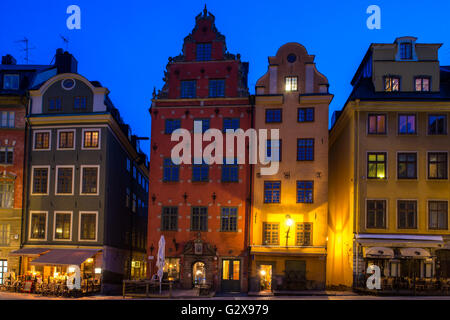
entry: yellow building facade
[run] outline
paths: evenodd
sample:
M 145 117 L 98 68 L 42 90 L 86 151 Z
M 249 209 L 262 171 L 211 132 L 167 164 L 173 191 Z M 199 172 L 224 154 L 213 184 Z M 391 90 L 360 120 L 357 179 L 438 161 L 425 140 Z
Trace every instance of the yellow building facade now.
M 333 116 L 334 122 L 330 133 L 329 192 L 330 213 L 328 223 L 327 285 L 342 285 L 350 287 L 366 287 L 367 267 L 374 265 L 380 267 L 383 287 L 391 287 L 395 283 L 446 278 L 450 277 L 448 207 L 450 188 L 448 177 L 448 156 L 450 149 L 448 122 L 450 114 L 450 69 L 439 66 L 438 55 L 439 44 L 426 44 L 416 43 L 416 38 L 403 37 L 390 44 L 372 44 L 352 81 L 353 91 L 342 111 Z
M 259 141 L 260 147 L 265 147 L 267 159 L 278 160 L 278 170 L 273 174 L 265 174 L 264 169 L 269 165 L 258 164 L 253 167 L 252 213 L 250 225 L 250 268 L 249 291 L 258 291 L 318 289 L 325 287 L 328 199 L 328 108 L 333 96 L 328 93 L 328 81 L 315 67 L 314 56 L 308 54 L 305 48 L 297 43 L 289 43 L 282 46 L 274 57 L 269 57 L 269 65 L 267 73 L 258 80 L 256 87 L 254 125 L 255 130 L 267 129 L 269 142 Z M 279 140 L 270 134 L 270 130 L 279 130 Z

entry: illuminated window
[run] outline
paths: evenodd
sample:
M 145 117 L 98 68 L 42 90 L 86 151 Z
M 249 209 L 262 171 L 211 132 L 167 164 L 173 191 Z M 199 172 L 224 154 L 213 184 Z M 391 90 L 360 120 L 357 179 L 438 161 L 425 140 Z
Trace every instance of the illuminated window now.
M 367 228 L 375 228 L 384 229 L 386 226 L 386 200 L 367 200 L 367 220 L 366 222 Z
M 224 259 L 222 262 L 222 280 L 239 280 L 240 278 L 240 261 L 238 260 Z
M 368 133 L 371 134 L 386 134 L 386 115 L 384 114 L 369 114 L 368 117 Z
M 46 225 L 47 213 L 43 212 L 32 212 L 31 214 L 30 221 L 31 219 L 30 228 L 30 239 L 38 239 L 42 240 L 45 239 L 46 235 Z
M 12 181 L 0 181 L 0 208 L 13 208 L 14 204 L 14 182 Z
M 428 203 L 429 225 L 429 229 L 444 230 L 448 230 L 448 201 L 429 201 Z
M 401 134 L 415 134 L 416 132 L 416 115 L 414 114 L 400 114 L 398 117 L 398 133 Z
M 96 241 L 97 239 L 97 213 L 91 213 L 81 212 L 80 215 L 80 240 Z
M 170 281 L 171 280 L 178 280 L 180 277 L 180 258 L 166 258 L 165 261 L 165 265 L 163 270 L 165 274 L 166 272 L 168 277 Z
M 385 86 L 384 88 L 386 92 L 395 92 L 399 91 L 400 85 L 400 78 L 395 76 L 387 76 L 384 78 L 385 82 Z
M 417 177 L 417 154 L 415 153 L 398 153 L 398 179 L 416 179 Z
M 83 148 L 90 148 L 94 149 L 99 148 L 99 130 L 88 130 L 84 131 L 84 137 Z
M 417 201 L 405 200 L 400 200 L 397 202 L 398 226 L 399 229 L 417 229 Z
M 82 180 L 81 182 L 82 188 L 81 193 L 84 194 L 97 194 L 99 190 L 98 189 L 98 178 L 99 168 L 95 166 L 92 167 L 84 166 L 81 169 Z
M 74 147 L 74 131 L 59 131 L 58 133 L 59 135 L 58 140 L 59 138 L 58 144 L 58 148 L 61 149 L 73 149 Z
M 55 213 L 55 239 L 62 240 L 69 240 L 71 237 L 71 213 Z
M 10 224 L 2 224 L 4 223 L 0 224 L 0 245 L 6 246 L 10 244 Z
M 448 175 L 448 154 L 445 152 L 431 152 L 429 153 L 428 154 L 428 179 L 447 179 Z
M 56 169 L 57 181 L 56 190 L 56 194 L 72 194 L 73 192 L 73 175 L 74 171 L 73 167 L 57 167 Z
M 285 90 L 288 92 L 297 91 L 298 89 L 297 83 L 298 81 L 298 77 L 295 76 L 285 77 Z
M 301 246 L 311 246 L 312 244 L 312 229 L 313 225 L 314 224 L 305 222 L 306 223 L 297 223 L 296 226 L 296 245 Z
M 416 78 L 415 79 L 415 91 L 423 92 L 427 92 L 431 91 L 430 82 L 430 78 L 428 77 L 418 77 Z
M 272 223 L 264 222 L 263 225 L 263 244 L 266 245 L 278 245 L 279 243 L 279 223 Z
M 50 144 L 49 146 L 50 140 L 50 132 L 35 132 L 34 137 L 34 149 L 37 150 L 49 150 L 50 148 Z
M 368 172 L 367 174 L 368 178 L 373 179 L 386 179 L 386 160 L 387 156 L 385 152 L 378 152 L 374 153 L 368 153 L 367 158 L 368 156 Z
M 48 179 L 49 169 L 47 168 L 33 168 L 33 176 L 32 193 L 35 194 L 47 194 L 48 192 Z

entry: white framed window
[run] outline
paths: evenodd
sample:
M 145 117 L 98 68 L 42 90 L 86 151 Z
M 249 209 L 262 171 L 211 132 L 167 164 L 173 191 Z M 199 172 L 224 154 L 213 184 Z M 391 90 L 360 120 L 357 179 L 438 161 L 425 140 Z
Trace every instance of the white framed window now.
M 29 214 L 30 219 L 29 224 L 29 239 L 32 240 L 43 241 L 47 240 L 47 234 L 48 216 L 48 212 L 46 211 L 30 211 L 30 216 Z
M 14 206 L 14 180 L 3 180 L 5 181 L 0 181 L 0 208 L 13 208 Z
M 51 130 L 35 130 L 33 133 L 33 151 L 47 151 L 51 150 Z
M 15 90 L 19 89 L 19 74 L 5 74 L 4 77 L 3 85 L 3 89 L 6 89 Z
M 13 164 L 14 147 L 3 147 L 1 148 L 0 149 L 0 165 L 4 166 Z
M 80 172 L 80 195 L 99 195 L 100 168 L 100 165 L 82 165 Z
M 49 193 L 50 170 L 50 166 L 32 166 L 31 185 L 31 195 L 48 195 Z
M 71 241 L 72 239 L 73 211 L 55 211 L 54 214 L 53 227 L 54 225 L 53 241 Z
M 298 91 L 298 77 L 296 76 L 289 76 L 285 78 L 285 90 L 288 92 Z
M 82 130 L 82 142 L 81 149 L 84 150 L 97 150 L 101 148 L 101 129 L 97 128 L 85 128 L 83 129 Z
M 75 169 L 74 165 L 56 165 L 55 184 L 55 195 L 74 195 L 74 175 Z
M 57 150 L 75 150 L 76 136 L 76 130 L 74 129 L 60 129 L 62 130 L 57 130 Z
M 98 211 L 80 211 L 79 222 L 78 231 L 79 229 L 78 238 L 79 241 L 89 241 L 96 242 L 98 238 Z

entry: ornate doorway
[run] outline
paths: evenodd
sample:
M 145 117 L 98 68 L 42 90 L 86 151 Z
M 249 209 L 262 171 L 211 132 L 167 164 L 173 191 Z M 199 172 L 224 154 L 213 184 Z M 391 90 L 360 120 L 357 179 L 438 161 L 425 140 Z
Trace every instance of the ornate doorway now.
M 193 284 L 194 286 L 207 284 L 206 283 L 206 270 L 205 263 L 199 261 L 199 262 L 194 263 L 192 270 L 193 278 Z

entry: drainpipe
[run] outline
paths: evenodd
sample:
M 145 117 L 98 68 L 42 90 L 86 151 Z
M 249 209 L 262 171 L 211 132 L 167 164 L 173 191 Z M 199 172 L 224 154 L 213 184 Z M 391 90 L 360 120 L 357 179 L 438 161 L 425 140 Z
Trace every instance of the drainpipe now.
M 355 217 L 354 218 L 354 236 L 355 242 L 359 229 L 359 210 L 358 206 L 359 202 L 359 145 L 359 124 L 360 118 L 359 103 L 359 99 L 356 99 L 354 107 L 357 115 L 356 120 L 354 136 L 356 141 L 355 142 L 354 177 L 354 191 L 355 189 L 354 195 L 353 208 Z M 356 274 L 354 277 L 354 282 L 353 286 L 358 283 L 359 261 L 359 247 L 356 241 L 355 249 L 356 259 L 355 266 L 356 270 Z
M 251 235 L 253 230 L 252 225 L 252 219 L 253 197 L 253 179 L 254 165 L 249 163 L 250 168 L 249 189 L 249 193 L 248 214 L 247 220 L 248 225 L 247 230 L 248 230 L 247 239 L 248 263 L 247 261 L 247 291 L 249 291 L 252 260 L 251 253 Z M 251 128 L 255 128 L 255 121 L 254 117 L 255 109 L 255 96 L 250 96 L 249 98 L 251 106 L 251 111 L 250 115 L 251 119 Z

